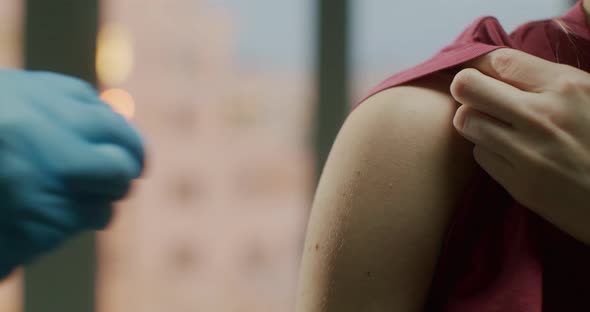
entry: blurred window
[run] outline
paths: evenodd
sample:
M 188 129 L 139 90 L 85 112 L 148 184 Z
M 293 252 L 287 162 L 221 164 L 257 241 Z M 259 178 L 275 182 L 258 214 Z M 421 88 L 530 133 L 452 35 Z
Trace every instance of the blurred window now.
M 551 17 L 564 13 L 572 5 L 570 0 L 505 0 L 487 1 L 481 0 L 407 1 L 374 0 L 368 1 L 352 0 L 353 21 L 352 34 L 353 39 L 352 62 L 354 95 L 356 99 L 365 95 L 371 88 L 392 74 L 425 60 L 441 48 L 450 43 L 470 24 L 478 17 L 488 15 L 496 16 L 508 32 L 520 24 L 527 21 Z
M 107 312 L 154 311 L 209 311 L 272 312 L 291 311 L 294 300 L 300 249 L 314 181 L 312 152 L 308 144 L 313 100 L 313 52 L 314 2 L 310 0 L 275 1 L 269 0 L 103 0 L 101 29 L 98 42 L 97 71 L 104 99 L 140 128 L 147 139 L 148 169 L 144 179 L 138 183 L 132 197 L 120 204 L 113 227 L 101 236 L 98 297 L 99 311 Z

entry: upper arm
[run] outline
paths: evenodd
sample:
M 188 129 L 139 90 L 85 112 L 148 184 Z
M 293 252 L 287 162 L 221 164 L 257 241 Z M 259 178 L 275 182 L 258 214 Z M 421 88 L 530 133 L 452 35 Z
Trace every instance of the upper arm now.
M 301 270 L 298 312 L 359 311 L 418 311 L 422 309 L 449 220 L 469 178 L 474 164 L 471 151 L 472 146 L 458 135 L 451 124 L 457 105 L 448 92 L 449 80 L 435 75 L 412 84 L 386 90 L 370 98 L 350 115 L 336 139 L 318 186 L 309 224 Z

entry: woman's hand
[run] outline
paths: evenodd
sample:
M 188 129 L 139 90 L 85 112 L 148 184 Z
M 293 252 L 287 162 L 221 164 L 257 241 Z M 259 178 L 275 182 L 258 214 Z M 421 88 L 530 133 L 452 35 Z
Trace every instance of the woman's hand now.
M 553 63 L 519 51 L 508 49 L 498 49 L 467 64 L 467 68 L 457 74 L 451 86 L 452 96 L 463 105 L 457 110 L 453 124 L 463 136 L 475 144 L 474 155 L 476 161 L 519 202 L 584 243 L 590 244 L 590 74 L 570 66 Z
M 74 78 L 49 73 L 2 70 L 0 74 L 0 279 L 17 266 L 23 264 L 52 249 L 82 231 L 103 228 L 111 218 L 111 204 L 126 195 L 132 180 L 141 174 L 143 166 L 143 149 L 141 137 L 123 118 L 114 112 L 98 98 L 96 90 L 86 83 Z

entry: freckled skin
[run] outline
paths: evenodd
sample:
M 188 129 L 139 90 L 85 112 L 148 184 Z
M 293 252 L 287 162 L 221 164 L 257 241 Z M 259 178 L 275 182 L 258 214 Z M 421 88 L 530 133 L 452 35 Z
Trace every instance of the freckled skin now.
M 422 311 L 442 241 L 454 208 L 469 181 L 475 163 L 472 157 L 472 145 L 458 135 L 451 124 L 457 105 L 448 92 L 450 79 L 428 78 L 409 86 L 399 87 L 382 92 L 361 105 L 351 114 L 340 132 L 332 150 L 317 190 L 309 223 L 304 251 L 296 312 Z

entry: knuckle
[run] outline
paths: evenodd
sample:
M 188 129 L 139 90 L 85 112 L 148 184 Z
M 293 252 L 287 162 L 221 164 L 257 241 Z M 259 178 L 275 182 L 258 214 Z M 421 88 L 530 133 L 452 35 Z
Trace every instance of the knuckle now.
M 586 74 L 584 74 L 584 76 L 580 78 L 579 79 L 579 89 L 585 93 L 583 94 L 590 95 L 590 75 Z
M 547 100 L 538 101 L 534 103 L 529 103 L 527 107 L 531 113 L 529 118 L 540 130 L 544 131 L 544 135 L 551 135 L 555 134 L 557 129 L 569 129 L 573 121 L 574 117 L 571 109 L 566 105 L 560 105 L 559 99 L 545 99 Z
M 543 142 L 554 142 L 560 139 L 559 136 L 559 131 L 553 121 L 548 117 L 540 119 L 537 122 L 537 127 L 539 135 Z
M 573 122 L 573 119 L 570 112 L 566 109 L 562 107 L 555 107 L 548 110 L 546 114 L 547 124 L 546 128 L 550 128 L 546 130 L 552 130 L 556 128 L 559 129 L 570 129 Z
M 490 63 L 492 68 L 500 77 L 509 76 L 513 76 L 518 70 L 515 52 L 509 49 L 500 49 L 490 54 Z
M 583 90 L 588 92 L 590 89 L 590 82 L 588 78 L 580 75 L 569 73 L 570 74 L 561 75 L 557 78 L 555 82 L 556 86 L 558 92 L 562 94 L 569 94 L 576 93 Z

